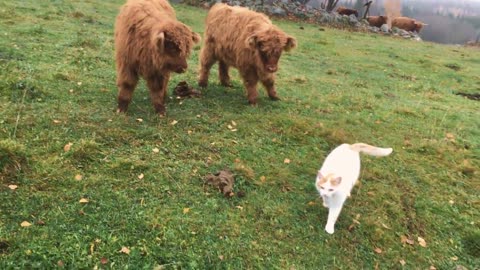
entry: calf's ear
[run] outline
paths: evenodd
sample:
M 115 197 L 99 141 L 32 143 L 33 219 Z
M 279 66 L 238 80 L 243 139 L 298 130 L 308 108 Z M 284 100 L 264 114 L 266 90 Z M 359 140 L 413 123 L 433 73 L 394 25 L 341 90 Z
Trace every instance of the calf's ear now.
M 256 35 L 252 35 L 248 37 L 246 43 L 248 44 L 246 45 L 252 48 L 252 49 L 256 49 L 257 45 L 257 37 Z
M 194 43 L 195 44 L 199 43 L 201 41 L 201 37 L 198 33 L 192 32 L 192 39 Z
M 297 46 L 297 42 L 296 39 L 290 36 L 288 36 L 287 39 L 287 41 L 284 47 L 284 50 L 288 52 L 289 51 L 292 49 L 293 49 Z
M 165 44 L 165 33 L 163 32 L 159 32 L 154 38 L 154 43 L 157 47 L 160 53 L 162 53 L 164 52 Z

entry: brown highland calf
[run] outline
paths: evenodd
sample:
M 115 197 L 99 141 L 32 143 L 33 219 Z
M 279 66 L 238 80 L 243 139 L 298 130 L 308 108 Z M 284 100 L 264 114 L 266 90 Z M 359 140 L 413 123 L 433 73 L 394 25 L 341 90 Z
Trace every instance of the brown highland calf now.
M 347 8 L 343 6 L 341 6 L 337 8 L 336 12 L 341 15 L 345 15 L 350 16 L 348 15 L 354 14 L 357 18 L 358 16 L 358 11 L 354 9 Z
M 416 31 L 418 34 L 423 27 L 423 26 L 428 25 L 416 20 L 411 18 L 405 17 L 397 17 L 392 20 L 392 27 L 397 27 L 397 28 L 412 32 Z
M 166 113 L 164 104 L 167 92 L 167 86 L 171 72 L 182 73 L 187 69 L 187 59 L 194 44 L 200 42 L 200 37 L 184 24 L 176 20 L 175 12 L 167 0 L 129 0 L 122 7 L 115 23 L 115 45 L 118 94 L 118 112 L 125 112 L 132 98 L 133 92 L 141 76 L 146 80 L 152 102 L 157 113 L 162 116 Z
M 217 61 L 219 62 L 219 78 L 223 86 L 231 86 L 228 71 L 230 66 L 237 68 L 243 80 L 247 93 L 249 103 L 255 106 L 258 94 L 256 85 L 260 80 L 267 91 L 269 97 L 273 100 L 279 100 L 274 84 L 275 74 L 278 68 L 278 62 L 283 51 L 289 51 L 296 46 L 296 39 L 286 34 L 272 23 L 265 15 L 240 7 L 232 7 L 220 3 L 214 5 L 210 10 L 206 19 L 206 27 L 203 46 L 200 55 L 200 72 L 199 83 L 200 87 L 206 87 L 208 83 L 209 72 L 213 64 Z
M 379 28 L 384 24 L 387 24 L 388 18 L 389 17 L 385 16 L 381 15 L 382 16 L 371 16 L 367 17 L 367 20 L 370 26 L 380 27 Z

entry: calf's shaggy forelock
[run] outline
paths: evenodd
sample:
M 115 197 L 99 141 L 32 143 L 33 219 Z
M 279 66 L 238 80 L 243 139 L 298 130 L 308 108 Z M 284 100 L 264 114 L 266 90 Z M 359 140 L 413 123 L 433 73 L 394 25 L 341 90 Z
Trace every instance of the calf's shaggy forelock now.
M 209 71 L 214 63 L 219 62 L 219 77 L 223 86 L 231 86 L 228 71 L 230 66 L 237 68 L 244 82 L 250 104 L 255 104 L 258 95 L 256 86 L 259 80 L 263 84 L 271 100 L 279 100 L 274 83 L 275 73 L 278 69 L 278 63 L 283 51 L 288 51 L 296 47 L 296 39 L 286 34 L 279 28 L 272 24 L 266 15 L 252 11 L 242 7 L 233 7 L 223 4 L 216 4 L 210 10 L 207 16 L 204 38 L 205 43 L 200 54 L 200 72 L 199 83 L 200 87 L 206 87 L 208 83 Z
M 118 100 L 118 112 L 125 112 L 132 98 L 132 94 L 141 76 L 146 80 L 152 102 L 157 113 L 164 115 L 166 110 L 164 105 L 169 77 L 171 72 L 182 73 L 188 68 L 187 60 L 194 44 L 200 42 L 200 36 L 192 31 L 189 27 L 177 20 L 174 10 L 166 0 L 129 0 L 122 7 L 115 23 L 115 47 L 117 78 L 117 85 L 119 89 Z

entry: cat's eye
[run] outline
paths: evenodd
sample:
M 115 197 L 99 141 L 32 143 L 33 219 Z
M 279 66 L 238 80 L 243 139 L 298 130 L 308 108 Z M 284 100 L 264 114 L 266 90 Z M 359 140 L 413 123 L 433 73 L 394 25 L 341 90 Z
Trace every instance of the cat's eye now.
M 319 187 L 323 190 L 325 188 L 323 187 Z
M 327 190 L 330 191 L 330 192 L 334 190 L 332 189 Z

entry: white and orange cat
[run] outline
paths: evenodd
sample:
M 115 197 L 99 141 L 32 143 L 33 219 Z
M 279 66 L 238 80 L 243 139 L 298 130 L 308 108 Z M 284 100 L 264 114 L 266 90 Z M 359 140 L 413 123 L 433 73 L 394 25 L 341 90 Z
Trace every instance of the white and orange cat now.
M 323 205 L 329 209 L 328 218 L 325 230 L 330 234 L 334 234 L 334 226 L 344 204 L 359 176 L 360 172 L 360 153 L 363 153 L 374 156 L 387 156 L 392 152 L 392 148 L 381 148 L 362 143 L 356 143 L 354 144 L 343 144 L 334 149 L 326 158 L 317 175 L 315 185 L 323 200 Z

